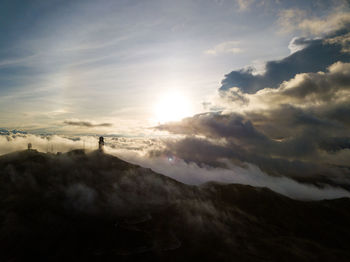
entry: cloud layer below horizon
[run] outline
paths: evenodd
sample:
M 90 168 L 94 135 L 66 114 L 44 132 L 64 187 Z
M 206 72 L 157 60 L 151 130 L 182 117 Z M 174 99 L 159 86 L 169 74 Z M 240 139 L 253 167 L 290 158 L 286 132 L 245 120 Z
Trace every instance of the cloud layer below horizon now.
M 350 192 L 343 188 L 326 184 L 319 184 L 301 183 L 290 178 L 280 176 L 280 177 L 269 176 L 254 164 L 244 163 L 244 165 L 237 165 L 227 161 L 225 167 L 215 167 L 208 165 L 199 165 L 193 162 L 188 162 L 170 155 L 150 156 L 150 150 L 158 151 L 164 147 L 164 141 L 157 139 L 105 137 L 106 145 L 106 152 L 132 163 L 143 166 L 187 184 L 194 185 L 199 185 L 211 181 L 215 181 L 225 183 L 235 183 L 269 188 L 274 191 L 294 199 L 307 200 L 312 200 L 331 199 L 345 197 L 350 197 Z M 71 150 L 84 148 L 88 151 L 97 149 L 97 145 L 98 137 L 91 136 L 77 137 L 64 137 L 56 135 L 50 136 L 41 136 L 30 134 L 12 134 L 0 136 L 0 144 L 1 146 L 0 155 L 26 149 L 28 143 L 32 143 L 34 149 L 43 152 L 66 152 Z

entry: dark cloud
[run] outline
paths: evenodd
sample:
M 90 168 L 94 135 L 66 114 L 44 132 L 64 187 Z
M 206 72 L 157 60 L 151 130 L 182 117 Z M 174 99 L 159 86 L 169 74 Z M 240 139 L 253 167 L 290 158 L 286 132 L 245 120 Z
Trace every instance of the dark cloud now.
M 349 182 L 348 177 L 350 173 L 350 169 L 345 160 L 341 166 L 328 163 L 328 158 L 321 160 L 321 154 L 334 154 L 341 151 L 349 147 L 349 137 L 337 138 L 317 136 L 313 137 L 311 133 L 305 132 L 305 134 L 278 142 L 271 139 L 266 138 L 262 140 L 258 139 L 253 140 L 243 139 L 239 143 L 235 143 L 240 139 L 234 139 L 221 137 L 216 140 L 191 136 L 178 140 L 171 140 L 167 142 L 165 150 L 153 152 L 153 156 L 165 154 L 175 156 L 185 160 L 189 163 L 193 162 L 200 166 L 205 165 L 227 168 L 225 159 L 229 160 L 232 164 L 244 167 L 248 163 L 252 163 L 268 174 L 275 176 L 284 176 L 291 177 L 299 181 L 335 185 L 342 186 L 349 189 Z M 219 178 L 211 177 L 214 180 Z
M 97 127 L 110 127 L 113 125 L 110 123 L 104 123 L 96 124 L 86 121 L 70 121 L 66 120 L 65 122 L 64 120 L 64 124 L 74 126 L 86 127 L 90 128 Z
M 268 133 L 264 133 L 264 125 L 273 123 L 272 130 L 275 124 L 277 126 L 285 119 L 278 119 L 285 107 L 282 107 L 278 110 L 274 110 L 269 117 L 265 117 L 265 122 L 260 123 L 260 131 L 255 127 L 248 115 L 230 114 L 209 113 L 195 116 L 192 118 L 188 118 L 178 123 L 163 124 L 157 128 L 161 130 L 167 130 L 173 133 L 178 133 L 188 135 L 197 135 L 212 139 L 226 141 L 221 144 L 240 152 L 249 152 L 252 154 L 261 154 L 265 156 L 282 156 L 300 158 L 313 153 L 316 151 L 316 146 L 319 136 L 310 130 L 315 128 L 315 125 L 320 125 L 320 129 L 327 124 L 318 119 L 314 119 L 305 113 L 297 113 L 298 110 L 291 108 L 288 110 L 297 112 L 289 112 L 289 120 L 291 122 L 286 129 L 291 129 L 293 125 L 295 129 L 301 129 L 297 132 L 286 134 L 281 130 L 280 139 L 273 139 Z M 255 114 L 255 121 L 258 119 Z
M 304 102 L 308 100 L 321 101 L 329 101 L 337 95 L 339 91 L 350 89 L 349 82 L 350 84 L 350 63 L 345 63 L 337 62 L 329 67 L 327 72 L 311 73 L 298 75 L 293 79 L 291 81 L 285 82 L 281 85 L 281 89 L 283 89 L 280 93 L 288 99 L 292 98 L 301 100 Z
M 315 110 L 314 114 L 323 115 L 328 118 L 340 122 L 348 128 L 350 127 L 350 102 L 346 101 L 334 104 L 329 104 L 329 105 L 319 109 L 319 111 Z
M 266 63 L 265 73 L 261 75 L 254 75 L 253 73 L 254 69 L 250 67 L 243 69 L 233 71 L 225 76 L 225 77 L 222 81 L 222 86 L 220 87 L 220 91 L 225 91 L 233 87 L 237 87 L 245 93 L 254 93 L 266 87 L 276 88 L 284 81 L 293 78 L 296 74 L 310 72 L 325 71 L 328 66 L 338 61 L 346 62 L 350 62 L 350 56 L 349 52 L 344 52 L 344 47 L 336 41 L 327 41 L 328 39 L 315 39 L 295 38 L 290 45 L 295 47 L 299 46 L 304 48 L 281 60 L 270 61 Z M 334 39 L 334 38 L 329 37 L 329 39 Z
M 325 139 L 320 143 L 320 147 L 325 150 L 331 152 L 336 152 L 345 149 L 350 149 L 350 137 L 334 137 L 326 139 Z
M 328 127 L 326 122 L 324 123 L 297 109 L 281 107 L 280 109 L 270 112 L 269 116 L 263 117 L 258 120 L 256 114 L 249 121 L 249 115 L 244 115 L 233 114 L 225 115 L 209 113 L 188 118 L 178 123 L 174 123 L 158 126 L 159 129 L 187 135 L 187 138 L 177 141 L 168 141 L 166 154 L 173 154 L 190 162 L 203 163 L 215 166 L 222 165 L 221 159 L 230 159 L 239 163 L 253 163 L 269 174 L 276 175 L 285 175 L 294 177 L 303 176 L 329 175 L 342 176 L 350 171 L 336 168 L 330 168 L 325 164 L 318 161 L 322 150 L 329 151 L 332 139 L 322 130 L 326 125 L 328 130 L 335 130 L 337 127 Z M 343 140 L 337 140 L 337 148 L 347 148 L 346 144 L 340 144 Z M 290 110 L 287 120 L 282 117 L 283 110 Z M 256 127 L 252 121 L 260 122 L 260 126 Z M 325 145 L 325 139 L 330 142 Z M 273 135 L 280 138 L 273 138 Z
M 249 120 L 244 119 L 242 115 L 237 114 L 223 115 L 219 113 L 207 113 L 194 116 L 194 117 L 185 119 L 178 123 L 175 122 L 161 125 L 157 128 L 161 130 L 166 130 L 175 133 L 179 133 L 188 135 L 192 134 L 197 135 L 204 135 L 210 138 L 218 138 L 222 137 L 237 140 L 239 145 L 239 142 L 250 141 L 254 142 L 263 143 L 267 142 L 267 139 L 264 135 L 257 131 Z

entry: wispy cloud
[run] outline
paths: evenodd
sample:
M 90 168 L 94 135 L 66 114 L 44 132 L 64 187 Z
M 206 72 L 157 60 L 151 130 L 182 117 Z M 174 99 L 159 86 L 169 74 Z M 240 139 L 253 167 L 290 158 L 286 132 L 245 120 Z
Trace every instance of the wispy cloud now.
M 237 3 L 240 11 L 244 11 L 248 9 L 249 9 L 249 7 L 256 1 L 254 0 L 236 0 Z
M 72 121 L 67 120 L 63 122 L 65 123 L 64 124 L 72 126 L 87 127 L 87 128 L 102 127 L 109 127 L 114 126 L 110 123 L 94 123 L 87 121 Z
M 335 9 L 326 15 L 322 17 L 315 17 L 311 16 L 304 10 L 296 8 L 290 9 L 286 9 L 279 12 L 278 24 L 279 24 L 281 33 L 289 33 L 298 30 L 307 35 L 320 36 L 330 34 L 335 32 L 339 30 L 350 26 L 350 13 L 348 8 L 344 7 L 341 11 L 340 8 Z
M 239 47 L 240 42 L 238 41 L 228 41 L 226 42 L 225 42 L 218 44 L 212 48 L 205 51 L 205 54 L 211 55 L 226 54 L 235 54 L 242 53 L 243 51 L 243 49 Z

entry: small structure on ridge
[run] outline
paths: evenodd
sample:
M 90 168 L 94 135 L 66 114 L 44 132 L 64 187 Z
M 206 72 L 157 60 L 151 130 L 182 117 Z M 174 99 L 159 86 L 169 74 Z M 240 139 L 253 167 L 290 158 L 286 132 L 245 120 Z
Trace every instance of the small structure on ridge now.
M 104 139 L 101 135 L 101 137 L 99 137 L 99 151 L 102 152 L 103 152 L 104 146 Z

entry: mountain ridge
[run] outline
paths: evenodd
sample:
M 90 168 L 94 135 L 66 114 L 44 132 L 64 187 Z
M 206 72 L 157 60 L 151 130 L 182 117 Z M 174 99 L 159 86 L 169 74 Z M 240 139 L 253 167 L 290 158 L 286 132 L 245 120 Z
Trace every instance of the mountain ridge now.
M 27 150 L 0 156 L 0 257 L 5 261 L 22 261 L 32 258 L 41 261 L 81 260 L 94 261 L 165 261 L 189 261 L 193 259 L 207 261 L 282 261 L 316 261 L 350 261 L 350 253 L 348 247 L 350 236 L 350 198 L 316 201 L 302 201 L 294 200 L 274 192 L 269 189 L 236 184 L 226 184 L 211 182 L 198 186 L 190 186 L 142 167 L 131 164 L 116 157 L 97 151 L 86 153 L 82 150 L 75 150 L 62 154 L 41 153 L 35 150 Z

